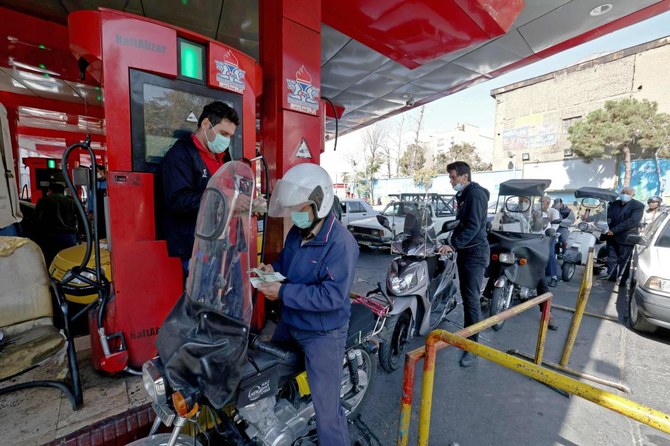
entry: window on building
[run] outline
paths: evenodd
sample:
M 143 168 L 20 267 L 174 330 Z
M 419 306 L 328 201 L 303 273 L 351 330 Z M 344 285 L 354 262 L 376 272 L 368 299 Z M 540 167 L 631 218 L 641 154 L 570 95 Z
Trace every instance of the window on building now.
M 444 143 L 444 138 L 439 138 L 437 141 L 437 146 L 440 147 L 444 146 L 445 142 Z
M 579 115 L 581 116 L 576 116 L 563 119 L 563 126 L 562 124 L 563 133 L 566 134 L 568 133 L 568 129 L 577 122 L 581 121 L 583 116 Z

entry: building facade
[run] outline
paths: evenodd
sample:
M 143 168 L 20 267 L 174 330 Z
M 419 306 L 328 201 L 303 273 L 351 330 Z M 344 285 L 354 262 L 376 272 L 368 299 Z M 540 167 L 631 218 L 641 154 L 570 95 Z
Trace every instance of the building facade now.
M 572 124 L 584 118 L 589 112 L 603 107 L 606 101 L 626 98 L 645 99 L 657 102 L 659 112 L 670 112 L 670 78 L 667 71 L 670 66 L 670 36 L 592 59 L 551 73 L 492 90 L 491 95 L 496 101 L 496 114 L 493 156 L 493 170 L 521 168 L 525 171 L 527 166 L 575 159 L 568 138 L 568 130 Z

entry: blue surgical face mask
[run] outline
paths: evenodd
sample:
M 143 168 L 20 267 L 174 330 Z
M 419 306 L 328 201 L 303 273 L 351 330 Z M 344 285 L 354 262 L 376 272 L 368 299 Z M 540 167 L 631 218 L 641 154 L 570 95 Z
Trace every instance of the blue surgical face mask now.
M 457 184 L 453 186 L 453 189 L 458 192 L 460 192 L 463 188 L 464 187 L 462 183 L 457 183 Z
M 628 202 L 632 199 L 631 195 L 627 194 L 620 193 L 620 200 L 623 202 Z
M 298 227 L 302 229 L 306 229 L 306 228 L 310 227 L 311 223 L 312 223 L 309 218 L 309 212 L 297 211 L 292 211 L 291 214 L 291 219 L 294 224 Z
M 230 138 L 217 133 L 213 141 L 210 141 L 207 136 L 207 132 L 205 130 L 205 136 L 209 150 L 215 154 L 220 154 L 226 151 L 230 144 Z M 213 130 L 213 126 L 210 125 L 210 129 Z

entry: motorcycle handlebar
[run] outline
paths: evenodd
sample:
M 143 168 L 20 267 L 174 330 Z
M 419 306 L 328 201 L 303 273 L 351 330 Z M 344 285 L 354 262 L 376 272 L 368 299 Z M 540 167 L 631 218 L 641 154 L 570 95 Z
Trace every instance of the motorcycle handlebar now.
M 258 336 L 252 338 L 249 345 L 251 349 L 259 350 L 277 357 L 278 358 L 284 360 L 288 359 L 290 352 L 282 349 L 272 344 L 261 341 Z

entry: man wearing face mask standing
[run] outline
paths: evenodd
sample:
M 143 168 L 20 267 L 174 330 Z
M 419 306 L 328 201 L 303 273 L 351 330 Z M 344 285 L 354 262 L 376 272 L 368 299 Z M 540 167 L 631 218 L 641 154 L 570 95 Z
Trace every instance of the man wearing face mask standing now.
M 625 267 L 633 248 L 634 244 L 628 242 L 626 237 L 630 234 L 637 234 L 639 226 L 643 216 L 644 209 L 644 205 L 640 202 L 634 199 L 635 191 L 632 187 L 624 187 L 621 191 L 619 198 L 610 204 L 607 213 L 607 217 L 609 230 L 606 234 L 607 238 L 607 271 L 602 271 L 599 278 L 611 281 L 616 281 L 618 276 L 623 276 Z
M 286 236 L 284 246 L 273 264 L 261 264 L 258 268 L 265 272 L 278 271 L 287 278 L 282 282 L 263 282 L 257 286 L 267 299 L 282 302 L 281 318 L 271 340 L 288 348 L 298 348 L 304 351 L 307 376 L 314 403 L 319 446 L 347 446 L 351 444 L 345 415 L 340 399 L 342 371 L 349 320 L 351 312 L 350 292 L 359 253 L 358 244 L 351 234 L 337 219 L 333 211 L 334 193 L 332 182 L 327 172 L 316 164 L 304 163 L 292 167 L 276 184 L 269 203 L 268 215 L 272 217 L 290 217 L 293 225 Z
M 163 196 L 164 216 L 163 220 L 169 256 L 180 257 L 186 276 L 188 272 L 188 265 L 194 242 L 194 234 L 200 200 L 210 178 L 224 163 L 231 160 L 228 148 L 239 122 L 238 114 L 233 108 L 221 101 L 215 101 L 205 106 L 198 120 L 198 126 L 195 133 L 185 135 L 176 141 L 163 158 L 160 165 L 160 172 Z
M 488 200 L 490 195 L 487 189 L 472 181 L 470 167 L 466 162 L 458 161 L 446 165 L 452 187 L 457 191 L 456 199 L 458 204 L 457 212 L 458 226 L 453 230 L 449 245 L 440 246 L 439 253 L 444 254 L 454 251 L 457 253 L 457 266 L 459 277 L 459 283 L 464 309 L 464 327 L 479 323 L 481 310 L 480 306 L 481 286 L 490 256 L 490 250 L 486 233 Z M 469 367 L 475 364 L 477 356 L 464 350 L 459 363 L 463 367 Z M 470 336 L 471 340 L 478 341 L 478 334 Z

